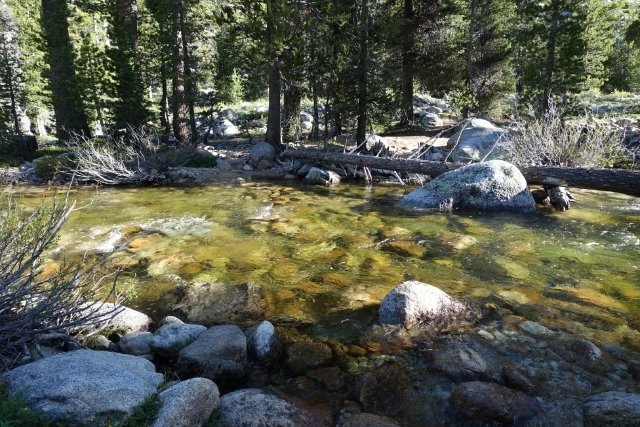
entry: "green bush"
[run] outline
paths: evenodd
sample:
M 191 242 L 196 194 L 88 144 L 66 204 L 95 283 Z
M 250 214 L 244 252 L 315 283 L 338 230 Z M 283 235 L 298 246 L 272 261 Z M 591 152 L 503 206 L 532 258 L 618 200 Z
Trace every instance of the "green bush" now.
M 15 427 L 22 426 L 45 427 L 61 426 L 61 423 L 54 423 L 43 418 L 42 414 L 36 411 L 29 409 L 22 398 L 18 395 L 10 396 L 5 387 L 0 380 L 0 427 Z

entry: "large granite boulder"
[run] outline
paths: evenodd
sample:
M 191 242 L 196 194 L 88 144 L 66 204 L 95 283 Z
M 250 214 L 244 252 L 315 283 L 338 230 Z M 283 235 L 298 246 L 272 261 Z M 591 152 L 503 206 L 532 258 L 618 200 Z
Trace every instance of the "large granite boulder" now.
M 151 427 L 198 427 L 203 425 L 210 417 L 219 404 L 219 391 L 215 383 L 208 379 L 204 378 L 195 378 L 180 382 L 168 388 L 159 395 L 160 403 L 160 407 L 153 423 Z
M 271 393 L 258 389 L 242 389 L 222 396 L 220 402 L 218 424 L 222 427 L 294 427 L 315 425 L 310 416 L 306 411 Z
M 526 180 L 520 171 L 510 163 L 499 160 L 494 160 L 487 162 L 468 165 L 441 175 L 424 186 L 410 193 L 401 199 L 400 205 L 406 208 L 418 208 L 447 210 L 454 209 L 485 210 L 523 212 L 535 212 L 535 202 L 527 186 Z
M 107 326 L 106 330 L 120 332 L 125 334 L 129 334 L 148 331 L 150 326 L 153 322 L 151 318 L 145 314 L 130 308 L 122 306 L 119 307 L 112 303 L 107 303 L 95 302 L 86 304 L 85 312 L 93 316 L 97 316 L 102 321 L 107 322 Z
M 46 418 L 55 419 L 65 418 L 70 423 L 83 425 L 92 425 L 103 419 L 115 417 L 127 418 L 148 398 L 154 395 L 163 380 L 162 374 L 156 373 L 154 365 L 143 358 L 110 352 L 79 350 L 49 357 L 14 369 L 6 373 L 4 380 L 10 393 L 21 393 L 26 403 L 31 409 L 41 411 Z
M 384 297 L 379 309 L 380 323 L 409 326 L 417 324 L 433 324 L 442 325 L 462 316 L 469 310 L 464 304 L 434 286 L 415 281 L 407 281 L 396 287 Z
M 587 427 L 635 427 L 640 426 L 640 394 L 617 392 L 613 391 L 599 394 L 587 398 L 586 402 L 583 409 L 584 417 L 584 425 Z
M 177 369 L 180 374 L 187 377 L 204 377 L 220 383 L 236 380 L 244 376 L 247 359 L 247 347 L 245 335 L 236 325 L 221 325 L 212 327 L 201 333 L 195 341 L 180 351 L 177 365 Z

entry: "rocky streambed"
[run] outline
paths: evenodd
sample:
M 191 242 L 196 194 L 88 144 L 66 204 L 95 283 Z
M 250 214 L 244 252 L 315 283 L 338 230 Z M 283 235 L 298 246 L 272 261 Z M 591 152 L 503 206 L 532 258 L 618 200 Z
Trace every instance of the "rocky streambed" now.
M 93 349 L 44 358 L 55 364 L 38 372 L 55 372 L 56 367 L 88 365 L 93 382 L 82 390 L 97 389 L 97 375 L 115 378 L 121 364 L 124 378 L 140 377 L 142 393 L 128 399 L 138 405 L 149 396 L 172 396 L 176 408 L 189 407 L 197 396 L 203 396 L 203 412 L 190 424 L 195 425 L 213 414 L 223 426 L 255 418 L 257 425 L 279 425 L 259 411 L 265 408 L 290 424 L 345 425 L 636 425 L 640 337 L 638 330 L 640 206 L 634 198 L 602 193 L 577 193 L 579 208 L 561 214 L 543 209 L 527 214 L 412 213 L 398 210 L 396 189 L 290 187 L 250 184 L 191 188 L 80 190 L 75 194 L 82 209 L 70 219 L 41 274 L 54 272 L 64 260 L 86 254 L 96 258 L 110 254 L 108 268 L 121 268 L 120 289 L 128 295 L 130 307 L 148 314 L 129 312 L 113 333 L 92 343 Z M 450 307 L 442 320 L 428 314 L 429 310 L 419 308 L 415 323 L 406 314 L 389 323 L 379 310 L 392 290 L 406 280 L 434 284 L 444 294 L 427 292 L 429 302 L 419 307 Z M 40 191 L 17 193 L 23 204 L 38 203 Z M 64 358 L 93 358 L 98 350 L 100 374 L 87 363 Z M 108 391 L 100 391 L 77 404 L 87 408 Z M 236 419 L 225 418 L 229 408 L 242 408 Z M 107 406 L 104 412 L 128 413 L 128 408 Z M 214 385 L 221 397 L 216 405 Z M 198 354 L 208 355 L 201 363 Z

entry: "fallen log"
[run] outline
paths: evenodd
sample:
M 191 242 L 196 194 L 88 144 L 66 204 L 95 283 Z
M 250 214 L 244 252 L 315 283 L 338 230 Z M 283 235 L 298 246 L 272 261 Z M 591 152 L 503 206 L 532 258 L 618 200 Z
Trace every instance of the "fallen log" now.
M 621 169 L 599 169 L 564 167 L 536 166 L 519 167 L 529 184 L 557 186 L 569 186 L 588 189 L 616 192 L 640 197 L 640 171 Z M 466 165 L 461 163 L 448 163 L 409 159 L 377 157 L 365 155 L 328 152 L 317 150 L 286 150 L 280 155 L 285 158 L 310 160 L 338 164 L 346 164 L 364 167 L 402 172 L 409 172 L 427 175 L 434 177 Z

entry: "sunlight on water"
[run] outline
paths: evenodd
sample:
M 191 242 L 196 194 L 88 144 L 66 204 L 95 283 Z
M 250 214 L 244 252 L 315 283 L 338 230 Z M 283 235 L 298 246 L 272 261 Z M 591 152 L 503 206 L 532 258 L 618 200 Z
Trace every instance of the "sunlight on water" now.
M 394 207 L 402 189 L 353 187 L 321 188 L 250 184 L 243 186 L 213 186 L 189 188 L 85 189 L 73 194 L 83 208 L 72 215 L 47 266 L 53 269 L 58 262 L 87 250 L 106 254 L 124 244 L 124 248 L 111 256 L 111 266 L 125 269 L 119 282 L 130 298 L 130 304 L 159 317 L 162 313 L 159 302 L 164 294 L 182 283 L 215 281 L 232 284 L 251 282 L 261 286 L 268 294 L 267 316 L 272 320 L 317 323 L 339 338 L 343 322 L 360 310 L 375 307 L 389 290 L 407 278 L 424 281 L 455 295 L 506 306 L 513 312 L 555 328 L 589 337 L 598 342 L 622 342 L 640 348 L 640 204 L 637 199 L 609 193 L 580 193 L 574 208 L 564 214 L 541 209 L 534 215 L 477 213 L 456 214 L 438 213 L 417 214 Z M 26 204 L 36 204 L 45 190 L 32 189 L 15 195 Z

